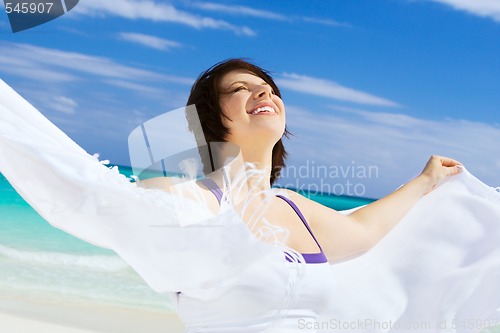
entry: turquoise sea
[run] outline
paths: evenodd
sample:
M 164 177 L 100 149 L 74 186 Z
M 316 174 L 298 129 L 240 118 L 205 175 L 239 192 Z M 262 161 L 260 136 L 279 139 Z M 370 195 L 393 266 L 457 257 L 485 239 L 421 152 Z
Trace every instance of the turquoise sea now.
M 72 299 L 115 304 L 127 307 L 134 307 L 171 310 L 170 304 L 165 296 L 157 294 L 149 288 L 133 270 L 112 251 L 94 246 L 51 226 L 26 203 L 16 192 L 4 177 L 0 173 L 0 298 L 7 297 L 41 298 L 55 300 Z M 347 209 L 366 204 L 374 200 L 360 198 L 336 196 L 325 194 L 310 195 L 313 200 L 338 210 Z M 120 172 L 128 176 L 132 173 L 129 167 L 119 167 Z

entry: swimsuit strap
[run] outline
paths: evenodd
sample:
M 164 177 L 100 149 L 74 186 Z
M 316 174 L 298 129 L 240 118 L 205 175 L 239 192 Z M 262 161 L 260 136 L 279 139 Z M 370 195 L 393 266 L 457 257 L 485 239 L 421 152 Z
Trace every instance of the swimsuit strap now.
M 223 194 L 222 190 L 221 190 L 213 180 L 208 178 L 205 178 L 199 181 L 206 186 L 215 196 L 220 204 L 222 200 Z
M 321 246 L 317 240 L 310 227 L 305 218 L 298 207 L 297 206 L 293 201 L 286 197 L 281 195 L 275 195 L 280 198 L 289 204 L 293 209 L 299 217 L 303 223 L 304 224 L 318 246 L 321 252 L 323 252 L 323 250 Z
M 287 198 L 281 195 L 275 195 L 278 197 L 288 203 L 297 214 L 320 249 L 320 253 L 301 253 L 306 263 L 324 263 L 328 262 L 326 257 L 321 246 L 314 235 L 310 227 L 305 218 L 298 207 L 296 206 L 294 202 Z M 203 184 L 212 192 L 217 199 L 220 205 L 223 195 L 222 191 L 212 179 L 206 178 L 199 181 Z M 286 261 L 292 261 L 288 256 Z

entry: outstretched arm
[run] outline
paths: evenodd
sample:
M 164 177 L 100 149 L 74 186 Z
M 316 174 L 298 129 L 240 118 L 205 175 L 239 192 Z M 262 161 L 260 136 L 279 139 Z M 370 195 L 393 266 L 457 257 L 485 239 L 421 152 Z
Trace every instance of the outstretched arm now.
M 309 218 L 311 226 L 330 261 L 334 261 L 355 256 L 367 251 L 386 235 L 404 216 L 420 198 L 433 189 L 447 177 L 461 172 L 462 168 L 460 163 L 452 159 L 439 156 L 432 156 L 427 163 L 421 174 L 392 193 L 381 199 L 355 211 L 349 215 L 345 216 L 334 210 L 311 201 L 303 202 Z
M 421 174 L 389 195 L 352 213 L 351 217 L 364 225 L 368 232 L 373 243 L 374 244 L 384 237 L 404 216 L 422 196 L 433 190 L 443 179 L 449 176 L 457 174 L 462 170 L 461 164 L 455 160 L 439 156 L 432 156 L 427 163 Z

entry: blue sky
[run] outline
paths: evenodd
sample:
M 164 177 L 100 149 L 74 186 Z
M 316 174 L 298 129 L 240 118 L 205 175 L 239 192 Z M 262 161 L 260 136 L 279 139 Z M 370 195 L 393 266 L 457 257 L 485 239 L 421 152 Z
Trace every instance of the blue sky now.
M 477 0 L 237 1 L 187 1 L 80 0 L 79 4 L 66 15 L 36 28 L 13 34 L 3 7 L 0 16 L 0 77 L 12 86 L 79 144 L 90 153 L 96 153 L 116 164 L 128 164 L 127 137 L 131 130 L 148 119 L 185 104 L 191 84 L 199 73 L 218 61 L 232 57 L 246 57 L 272 72 L 282 92 L 287 110 L 287 124 L 294 136 L 285 143 L 290 153 L 289 170 L 281 184 L 304 188 L 316 183 L 311 189 L 380 198 L 419 173 L 430 154 L 448 155 L 459 160 L 480 179 L 492 185 L 500 186 L 500 3 L 496 0 Z M 294 177 L 302 169 L 302 177 Z

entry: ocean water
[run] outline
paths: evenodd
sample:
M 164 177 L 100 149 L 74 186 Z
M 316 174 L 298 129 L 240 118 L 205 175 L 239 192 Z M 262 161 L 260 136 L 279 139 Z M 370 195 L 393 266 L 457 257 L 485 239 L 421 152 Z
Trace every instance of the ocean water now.
M 158 294 L 151 290 L 133 270 L 112 251 L 94 246 L 51 226 L 21 198 L 4 177 L 0 173 L 0 296 L 39 298 L 82 300 L 112 304 L 128 307 L 135 307 L 162 310 L 172 310 L 172 306 L 167 296 Z M 340 210 L 356 207 L 374 201 L 369 199 L 336 196 L 325 194 L 309 195 L 314 200 L 333 208 Z M 128 176 L 132 173 L 129 167 L 119 167 L 120 172 Z

